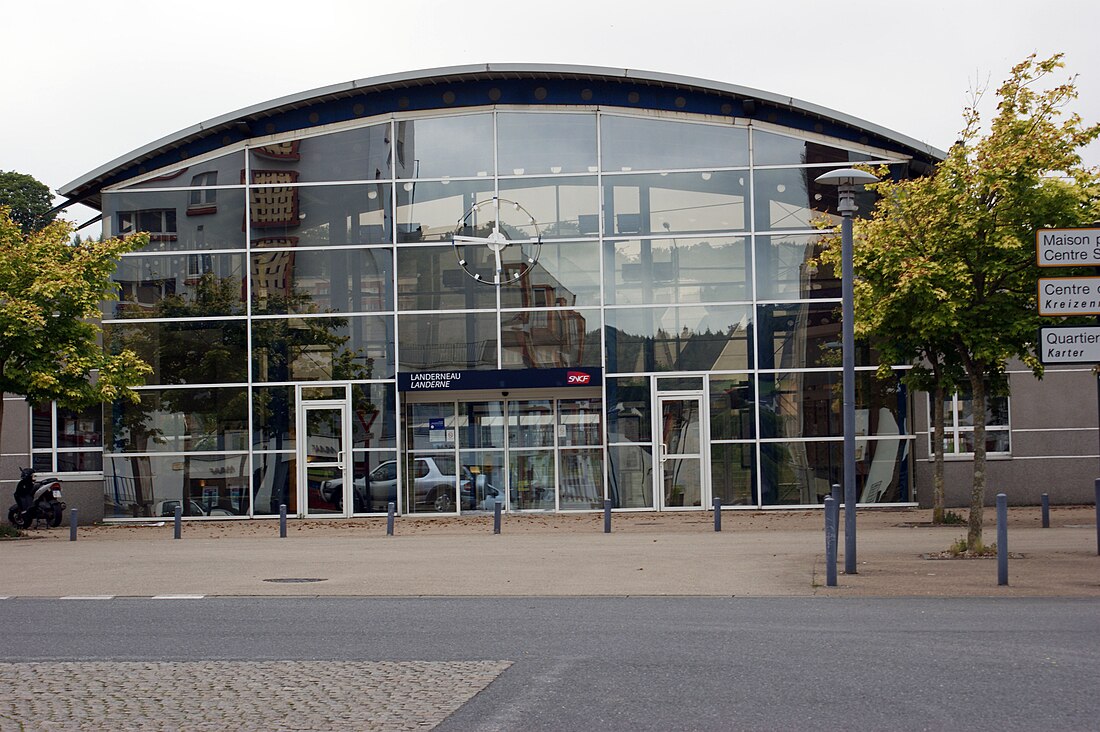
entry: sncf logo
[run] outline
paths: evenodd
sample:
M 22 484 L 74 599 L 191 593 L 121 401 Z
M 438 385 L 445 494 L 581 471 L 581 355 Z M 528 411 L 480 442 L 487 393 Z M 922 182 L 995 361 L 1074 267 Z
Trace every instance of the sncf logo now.
M 591 375 L 587 373 L 574 371 L 570 371 L 567 375 L 567 385 L 582 385 L 589 384 L 591 380 Z

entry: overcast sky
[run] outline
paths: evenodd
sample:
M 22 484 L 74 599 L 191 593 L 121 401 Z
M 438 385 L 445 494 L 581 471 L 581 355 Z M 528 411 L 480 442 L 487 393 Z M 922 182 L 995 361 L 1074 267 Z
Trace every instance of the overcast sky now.
M 0 169 L 32 174 L 54 190 L 109 161 L 182 128 L 250 105 L 336 83 L 402 71 L 475 63 L 568 63 L 680 74 L 755 88 L 826 106 L 946 150 L 961 127 L 961 112 L 974 88 L 988 88 L 985 112 L 991 113 L 993 93 L 1012 65 L 1031 54 L 1065 53 L 1065 77 L 1077 73 L 1080 98 L 1075 108 L 1087 121 L 1100 121 L 1100 4 L 1093 0 L 766 0 L 746 3 L 739 0 L 565 0 L 462 3 L 430 0 L 203 1 L 101 0 L 91 3 L 9 1 L 3 7 L 0 54 L 5 82 L 0 120 Z M 1100 146 L 1092 146 L 1085 158 L 1100 165 Z M 88 218 L 87 209 L 70 219 Z

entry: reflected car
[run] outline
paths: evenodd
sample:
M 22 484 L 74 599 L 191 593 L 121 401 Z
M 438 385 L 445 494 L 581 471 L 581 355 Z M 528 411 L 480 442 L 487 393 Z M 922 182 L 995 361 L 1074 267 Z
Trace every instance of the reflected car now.
M 200 504 L 193 500 L 189 500 L 189 516 L 231 516 L 235 515 L 229 510 L 219 507 L 213 507 L 208 511 Z M 152 512 L 154 517 L 174 517 L 176 507 L 180 505 L 180 500 L 167 500 L 155 503 Z
M 455 462 L 452 456 L 439 455 L 414 457 L 410 467 L 413 472 L 414 500 L 415 506 L 405 508 L 412 511 L 425 508 L 444 513 L 455 511 L 455 484 L 459 486 L 463 511 L 477 508 L 473 487 L 473 476 L 465 466 L 461 467 L 461 480 L 456 474 Z M 353 478 L 353 512 L 383 512 L 388 510 L 388 503 L 397 501 L 397 461 L 389 460 L 380 464 L 367 475 Z M 343 479 L 332 479 L 321 484 L 320 492 L 323 499 L 341 509 L 343 497 Z

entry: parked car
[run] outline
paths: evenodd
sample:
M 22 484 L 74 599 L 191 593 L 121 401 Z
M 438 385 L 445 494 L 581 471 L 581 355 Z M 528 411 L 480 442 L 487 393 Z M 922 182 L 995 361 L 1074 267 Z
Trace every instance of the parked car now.
M 474 477 L 466 466 L 459 467 L 457 474 L 454 457 L 447 455 L 416 456 L 410 463 L 413 480 L 413 506 L 406 506 L 406 510 L 428 509 L 440 512 L 455 512 L 455 486 L 458 485 L 463 511 L 479 508 L 474 486 Z M 397 461 L 389 460 L 380 464 L 367 475 L 353 478 L 353 508 L 355 512 L 386 512 L 389 502 L 397 502 L 398 479 Z M 330 503 L 342 508 L 343 490 L 343 479 L 332 479 L 321 484 L 321 497 Z

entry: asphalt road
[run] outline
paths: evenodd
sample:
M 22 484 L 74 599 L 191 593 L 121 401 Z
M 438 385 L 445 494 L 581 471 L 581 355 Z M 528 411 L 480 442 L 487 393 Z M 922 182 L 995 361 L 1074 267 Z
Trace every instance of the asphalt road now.
M 616 598 L 219 598 L 200 599 L 0 600 L 0 660 L 5 662 L 248 661 L 509 661 L 512 665 L 437 728 L 441 730 L 662 730 L 699 729 L 1094 730 L 1100 715 L 1100 603 L 1092 599 L 891 599 L 630 597 Z

